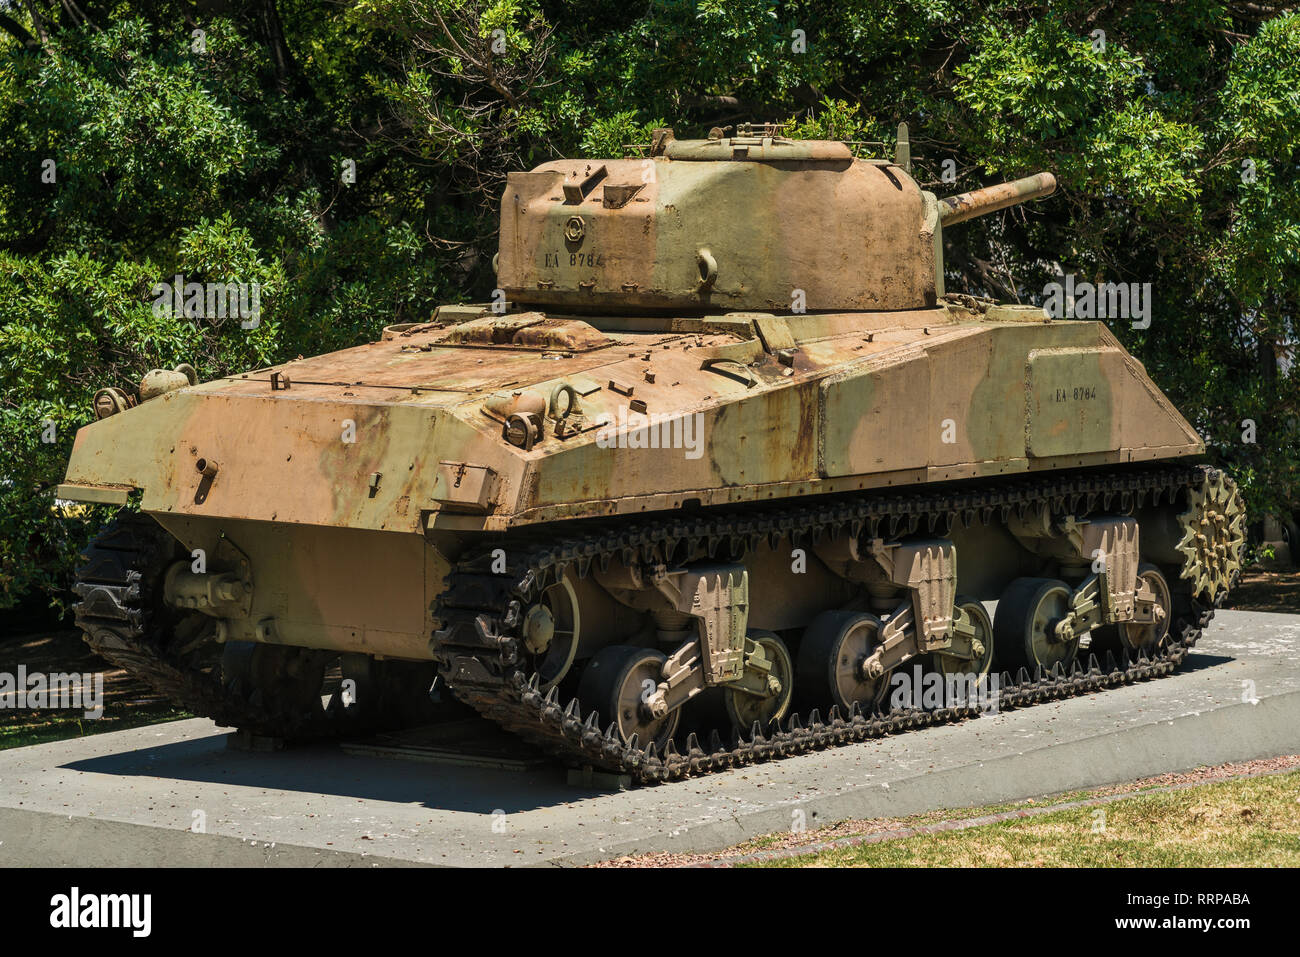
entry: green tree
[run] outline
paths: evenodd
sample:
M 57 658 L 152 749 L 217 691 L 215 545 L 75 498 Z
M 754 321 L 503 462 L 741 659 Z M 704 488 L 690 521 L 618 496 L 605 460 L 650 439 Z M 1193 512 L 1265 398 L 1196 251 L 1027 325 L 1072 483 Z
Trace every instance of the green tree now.
M 38 588 L 59 596 L 72 557 L 100 515 L 58 515 L 52 497 L 76 427 L 87 421 L 95 388 L 135 383 L 148 368 L 192 361 L 205 377 L 371 339 L 385 323 L 424 317 L 437 301 L 489 295 L 496 207 L 506 172 L 564 155 L 612 155 L 667 123 L 685 137 L 746 121 L 788 121 L 795 134 L 887 142 L 900 120 L 911 124 L 917 177 L 941 195 L 1048 168 L 1062 183 L 1054 199 L 974 221 L 945 237 L 948 287 L 1031 303 L 1063 272 L 1087 281 L 1152 282 L 1154 303 L 1150 328 L 1111 325 L 1240 479 L 1256 513 L 1300 499 L 1300 399 L 1295 358 L 1300 280 L 1300 17 L 1294 5 L 1214 0 L 1095 2 L 772 0 L 258 0 L 12 1 L 0 15 L 0 605 Z M 196 281 L 258 281 L 267 290 L 257 330 L 202 324 L 153 309 L 153 286 L 178 273 Z M 1244 420 L 1254 420 L 1258 442 L 1243 443 Z M 942 181 L 945 160 L 958 172 L 956 184 Z

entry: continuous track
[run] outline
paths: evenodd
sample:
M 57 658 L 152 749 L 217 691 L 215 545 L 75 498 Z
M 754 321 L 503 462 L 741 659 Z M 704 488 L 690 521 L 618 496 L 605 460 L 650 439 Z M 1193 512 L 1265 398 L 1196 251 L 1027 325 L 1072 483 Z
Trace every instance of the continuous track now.
M 556 538 L 530 533 L 508 536 L 467 556 L 454 567 L 434 611 L 441 624 L 433 642 L 449 685 L 457 696 L 480 713 L 569 764 L 629 775 L 642 783 L 666 781 L 972 717 L 978 707 L 903 708 L 881 713 L 816 712 L 724 739 L 714 731 L 704 743 L 694 733 L 664 749 L 620 739 L 612 724 L 603 731 L 596 711 L 539 690 L 539 679 L 520 664 L 520 612 L 571 568 L 580 577 L 617 559 L 626 563 L 670 561 L 683 555 L 736 556 L 765 542 L 807 545 L 841 534 L 891 538 L 920 533 L 943 535 L 956 523 L 1004 523 L 1013 515 L 1046 504 L 1055 515 L 1124 512 L 1143 506 L 1176 505 L 1186 491 L 1201 486 L 1207 467 L 1174 465 L 1116 474 L 1013 479 L 955 490 L 862 495 L 826 502 L 602 524 Z M 212 640 L 199 631 L 186 635 L 184 618 L 166 608 L 156 592 L 167 564 L 176 559 L 175 543 L 151 518 L 124 513 L 87 550 L 77 584 L 76 622 L 95 651 L 140 678 L 181 707 L 222 724 L 288 738 L 333 736 L 400 724 L 396 708 L 361 714 L 334 701 L 328 709 L 302 709 L 293 698 L 225 678 L 213 658 Z M 1177 587 L 1171 636 L 1155 657 L 1076 661 L 1070 670 L 1000 675 L 997 708 L 1013 709 L 1170 674 L 1181 664 L 1214 613 Z M 491 573 L 500 551 L 506 552 L 505 574 Z
M 970 490 L 861 496 L 832 503 L 613 525 L 555 541 L 517 541 L 505 546 L 507 573 L 492 574 L 493 550 L 487 547 L 457 564 L 435 611 L 443 626 L 434 637 L 450 686 L 461 699 L 498 724 L 569 763 L 627 775 L 646 783 L 672 780 L 975 716 L 977 707 L 906 708 L 870 714 L 859 711 L 790 717 L 780 728 L 754 728 L 725 740 L 715 731 L 705 743 L 690 733 L 680 751 L 672 741 L 662 750 L 621 739 L 612 723 L 602 732 L 599 715 L 574 699 L 565 704 L 555 689 L 542 695 L 538 678 L 520 667 L 518 630 L 522 611 L 571 566 L 580 577 L 618 557 L 627 564 L 671 561 L 675 555 L 736 555 L 763 542 L 809 544 L 840 534 L 890 538 L 923 532 L 942 534 L 956 522 L 1004 522 L 1012 515 L 1046 503 L 1056 515 L 1125 511 L 1145 505 L 1175 504 L 1185 491 L 1202 485 L 1205 466 L 1173 466 L 1106 476 L 1054 476 L 1037 480 L 1005 480 Z M 1214 612 L 1185 594 L 1176 599 L 1170 637 L 1155 657 L 1076 661 L 1070 670 L 1000 675 L 998 708 L 1013 709 L 1170 674 L 1180 665 Z

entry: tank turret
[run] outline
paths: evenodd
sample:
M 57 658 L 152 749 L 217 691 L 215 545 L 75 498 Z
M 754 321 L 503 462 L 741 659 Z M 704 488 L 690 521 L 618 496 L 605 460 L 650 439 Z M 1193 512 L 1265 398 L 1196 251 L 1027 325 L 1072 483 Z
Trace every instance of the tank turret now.
M 832 141 L 802 141 L 781 137 L 769 127 L 724 138 L 718 129 L 708 140 L 677 140 L 671 130 L 657 130 L 646 156 L 620 159 L 555 161 L 509 176 L 502 201 L 498 277 L 500 287 L 513 302 L 585 312 L 686 310 L 837 311 L 884 311 L 933 307 L 943 292 L 940 227 L 1052 193 L 1056 181 L 1049 172 L 940 200 L 914 181 L 905 147 L 892 160 L 856 160 L 848 144 Z M 905 128 L 900 130 L 900 148 L 906 145 Z

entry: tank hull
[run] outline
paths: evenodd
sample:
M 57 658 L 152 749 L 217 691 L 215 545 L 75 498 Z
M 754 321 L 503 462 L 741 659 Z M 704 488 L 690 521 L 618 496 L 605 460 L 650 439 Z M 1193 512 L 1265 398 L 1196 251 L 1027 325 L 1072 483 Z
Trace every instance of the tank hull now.
M 1199 438 L 1101 323 L 1045 321 L 1038 313 L 1010 309 L 1003 320 L 947 307 L 891 314 L 753 315 L 656 321 L 659 327 L 630 332 L 614 321 L 566 320 L 560 343 L 598 342 L 586 352 L 544 344 L 466 342 L 466 326 L 516 326 L 515 339 L 530 328 L 515 317 L 481 317 L 392 333 L 379 343 L 172 392 L 79 432 L 63 493 L 75 497 L 79 488 L 128 491 L 188 550 L 216 556 L 223 541 L 248 558 L 255 580 L 247 613 L 227 617 L 229 638 L 429 660 L 434 606 L 454 558 L 484 535 L 578 520 L 747 505 L 1019 475 L 1191 458 L 1204 453 Z M 528 450 L 507 442 L 496 400 L 534 395 L 546 403 L 566 384 L 575 391 L 583 420 L 571 434 L 555 435 L 564 418 L 547 419 L 543 434 Z M 760 623 L 790 618 L 755 607 Z M 213 478 L 195 468 L 199 459 L 218 464 Z M 272 389 L 272 378 L 288 379 L 288 388 Z M 789 592 L 773 580 L 766 594 Z
M 446 342 L 455 325 L 404 333 L 379 343 L 172 392 L 78 432 L 64 490 L 73 498 L 98 488 L 122 496 L 138 491 L 141 509 L 162 516 L 245 520 L 419 534 L 429 530 L 496 531 L 543 522 L 746 502 L 1000 475 L 1181 458 L 1204 453 L 1200 439 L 1102 323 L 1021 319 L 1000 322 L 943 308 L 902 313 L 664 320 L 662 327 L 713 331 L 595 331 L 600 320 L 564 320 L 606 340 L 588 351 Z M 502 439 L 503 416 L 488 406 L 524 395 L 546 404 L 560 386 L 572 387 L 584 417 L 580 427 L 556 437 L 553 418 L 527 451 Z M 199 458 L 220 466 L 200 496 Z M 272 390 L 271 378 L 287 377 L 289 389 Z

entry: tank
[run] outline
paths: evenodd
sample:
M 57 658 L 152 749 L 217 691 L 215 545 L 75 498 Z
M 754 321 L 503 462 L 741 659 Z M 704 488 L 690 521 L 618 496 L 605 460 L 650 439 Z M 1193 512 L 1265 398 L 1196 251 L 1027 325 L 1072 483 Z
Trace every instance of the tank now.
M 199 383 L 189 367 L 151 373 L 138 391 L 109 386 L 94 398 L 98 420 L 78 431 L 60 498 L 125 506 L 87 552 L 76 583 L 78 623 L 92 647 L 191 711 L 258 735 L 297 738 L 408 726 L 467 706 L 582 772 L 658 782 L 1164 675 L 1180 665 L 1240 569 L 1245 514 L 1234 481 L 1205 462 L 1204 443 L 1103 322 L 1053 319 L 1040 310 L 945 290 L 942 233 L 962 221 L 1052 193 L 1050 172 L 941 199 L 911 178 L 905 127 L 893 160 L 862 160 L 844 143 L 794 140 L 765 125 L 688 141 L 659 129 L 642 156 L 554 161 L 508 177 L 501 201 L 497 289 L 489 303 L 441 306 L 428 322 L 390 326 L 371 344 Z

